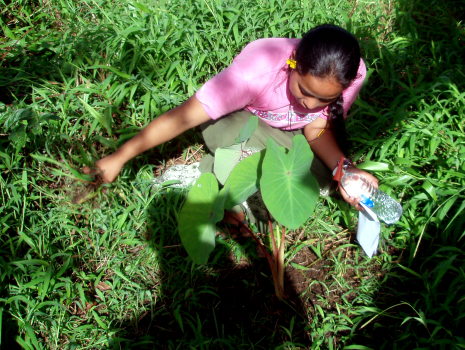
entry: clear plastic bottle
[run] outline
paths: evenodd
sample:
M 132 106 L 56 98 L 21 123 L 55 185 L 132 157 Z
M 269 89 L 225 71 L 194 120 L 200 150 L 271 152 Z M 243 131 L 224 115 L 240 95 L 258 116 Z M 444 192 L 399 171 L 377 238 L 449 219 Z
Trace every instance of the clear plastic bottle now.
M 387 224 L 392 224 L 398 221 L 402 214 L 402 206 L 396 201 L 385 193 L 380 190 L 375 188 L 360 175 L 349 170 L 345 170 L 341 179 L 341 185 L 350 197 L 360 198 L 360 202 L 372 210 L 377 215 L 379 219 L 383 221 Z

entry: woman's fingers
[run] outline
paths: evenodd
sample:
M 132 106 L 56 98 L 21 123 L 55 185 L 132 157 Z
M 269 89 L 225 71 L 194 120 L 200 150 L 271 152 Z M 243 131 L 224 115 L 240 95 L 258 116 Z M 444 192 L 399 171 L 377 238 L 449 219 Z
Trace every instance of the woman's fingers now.
M 339 191 L 344 200 L 348 203 L 353 206 L 358 210 L 360 210 L 357 208 L 358 204 L 358 200 L 348 195 L 344 188 L 340 185 L 339 186 Z
M 371 183 L 374 188 L 378 188 L 378 180 L 376 177 L 369 173 L 363 170 L 354 167 L 350 169 L 351 172 L 359 174 L 360 176 L 364 178 L 366 182 Z M 356 209 L 360 211 L 362 210 L 362 208 L 359 203 L 361 198 L 357 198 L 349 196 L 343 187 L 343 186 L 339 185 L 339 190 L 344 200 L 351 205 Z
M 106 157 L 101 159 L 95 163 L 94 167 L 90 167 L 86 166 L 82 168 L 82 172 L 87 175 L 93 176 L 97 180 L 104 183 L 109 183 L 113 182 L 118 175 L 121 169 L 121 165 L 119 163 L 108 157 Z
M 97 168 L 93 167 L 84 166 L 81 170 L 84 174 L 94 176 L 99 175 L 101 171 Z

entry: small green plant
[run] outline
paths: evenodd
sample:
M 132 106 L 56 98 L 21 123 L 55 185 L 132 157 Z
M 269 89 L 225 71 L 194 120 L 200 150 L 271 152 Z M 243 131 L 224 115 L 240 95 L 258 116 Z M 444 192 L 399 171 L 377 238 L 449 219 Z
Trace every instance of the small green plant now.
M 57 121 L 57 117 L 50 113 L 44 113 L 39 115 L 30 108 L 21 108 L 12 110 L 6 109 L 4 104 L 0 103 L 0 122 L 3 126 L 3 131 L 8 133 L 8 139 L 14 147 L 15 151 L 18 152 L 24 148 L 28 142 L 36 142 L 38 138 L 45 134 L 44 129 L 48 128 Z
M 260 190 L 266 208 L 281 228 L 281 235 L 278 228 L 275 234 L 270 221 L 268 230 L 271 238 L 273 254 L 268 253 L 264 245 L 249 227 L 245 227 L 254 238 L 265 255 L 271 268 L 277 296 L 283 298 L 284 262 L 284 239 L 286 228 L 295 229 L 302 225 L 310 216 L 313 212 L 317 202 L 319 193 L 319 187 L 316 180 L 309 170 L 313 156 L 307 141 L 303 135 L 296 135 L 293 139 L 292 148 L 288 150 L 277 145 L 274 140 L 268 139 L 267 148 L 248 157 L 239 162 L 238 157 L 234 158 L 238 164 L 234 167 L 225 181 L 223 187 L 219 189 L 218 181 L 214 174 L 204 172 L 189 192 L 186 201 L 180 212 L 179 219 L 179 232 L 183 245 L 194 262 L 200 264 L 206 263 L 210 254 L 215 246 L 216 224 L 223 219 L 224 210 L 228 210 L 245 201 L 256 192 Z M 230 160 L 235 157 L 234 147 L 230 147 L 228 153 L 218 149 L 216 156 L 219 162 L 224 163 L 226 158 Z M 225 177 L 222 173 L 219 177 L 220 181 Z

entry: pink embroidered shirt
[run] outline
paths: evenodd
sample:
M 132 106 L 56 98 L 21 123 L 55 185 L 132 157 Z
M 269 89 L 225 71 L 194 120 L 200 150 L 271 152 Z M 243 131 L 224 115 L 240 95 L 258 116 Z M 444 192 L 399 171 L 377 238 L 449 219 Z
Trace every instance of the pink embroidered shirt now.
M 285 130 L 300 129 L 317 118 L 327 119 L 329 114 L 328 107 L 317 108 L 312 110 L 306 109 L 297 102 L 290 93 L 288 86 L 289 67 L 286 63 L 301 39 L 270 38 L 256 40 L 247 45 L 238 56 L 236 56 L 231 65 L 205 83 L 196 94 L 197 99 L 201 102 L 210 118 L 217 119 L 234 111 L 245 109 L 256 115 L 271 126 Z M 344 107 L 345 116 L 359 93 L 366 75 L 366 68 L 363 60 L 361 60 L 356 79 L 343 91 Z

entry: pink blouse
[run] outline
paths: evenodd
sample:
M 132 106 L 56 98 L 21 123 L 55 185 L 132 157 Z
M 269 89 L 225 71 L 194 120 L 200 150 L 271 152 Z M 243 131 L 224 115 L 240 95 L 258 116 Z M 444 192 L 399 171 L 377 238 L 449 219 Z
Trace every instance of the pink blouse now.
M 207 113 L 214 120 L 238 110 L 245 109 L 256 115 L 265 122 L 271 126 L 285 130 L 293 130 L 302 128 L 317 118 L 327 119 L 329 112 L 327 106 L 309 110 L 297 103 L 290 93 L 288 85 L 289 69 L 286 62 L 298 45 L 300 39 L 270 38 L 256 40 L 247 45 L 238 56 L 236 56 L 231 65 L 205 83 L 196 94 L 197 99 L 201 102 Z M 355 80 L 343 91 L 344 109 L 345 116 L 359 93 L 366 75 L 366 67 L 362 59 Z

